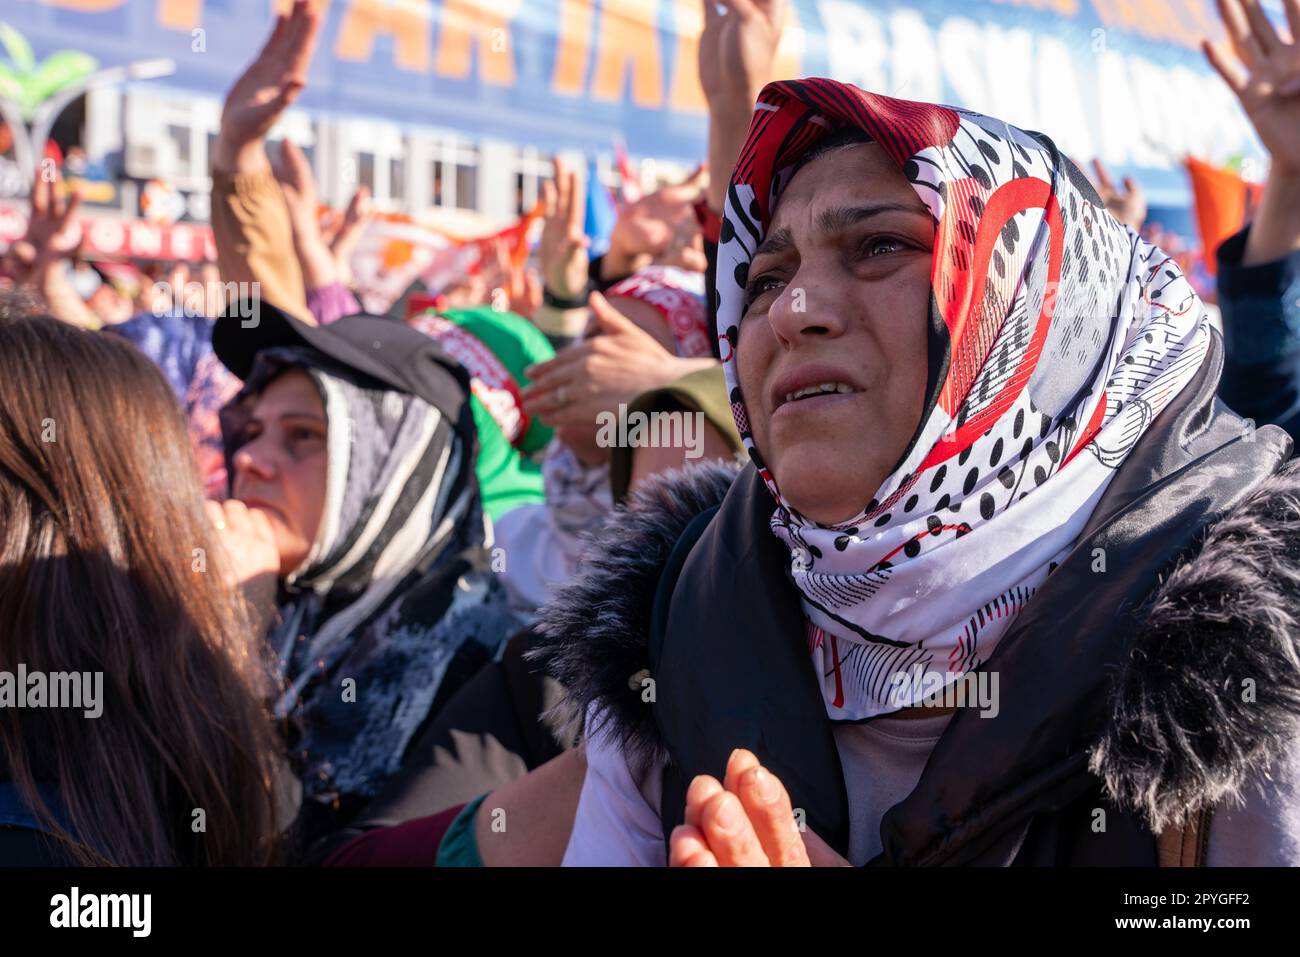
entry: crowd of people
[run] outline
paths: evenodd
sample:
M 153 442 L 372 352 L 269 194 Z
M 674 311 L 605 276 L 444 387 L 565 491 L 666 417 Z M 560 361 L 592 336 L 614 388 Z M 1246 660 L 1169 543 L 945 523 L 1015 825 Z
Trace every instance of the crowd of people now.
M 126 308 L 83 298 L 69 274 L 77 196 L 38 176 L 27 235 L 5 253 L 0 318 L 0 674 L 103 675 L 102 713 L 0 702 L 0 865 L 1075 865 L 1300 864 L 1300 472 L 1291 455 L 1300 426 L 1300 0 L 1284 0 L 1290 36 L 1272 26 L 1257 0 L 1218 0 L 1229 42 L 1204 49 L 1271 154 L 1270 176 L 1252 223 L 1218 249 L 1215 317 L 1168 253 L 1144 238 L 1141 190 L 1095 166 L 1093 181 L 1050 138 L 965 109 L 895 99 L 828 79 L 772 76 L 787 0 L 706 0 L 698 66 L 709 114 L 708 157 L 695 174 L 622 205 L 604 254 L 590 254 L 582 176 L 557 157 L 532 263 L 501 254 L 439 289 L 418 281 L 380 314 L 363 313 L 348 266 L 366 198 L 323 222 L 310 162 L 290 141 L 268 151 L 268 135 L 304 87 L 321 23 L 309 2 L 297 0 L 227 96 L 212 154 L 214 263 L 193 269 L 210 294 L 186 298 L 192 275 L 179 269 Z M 697 436 L 649 444 L 608 425 L 638 415 L 699 423 Z

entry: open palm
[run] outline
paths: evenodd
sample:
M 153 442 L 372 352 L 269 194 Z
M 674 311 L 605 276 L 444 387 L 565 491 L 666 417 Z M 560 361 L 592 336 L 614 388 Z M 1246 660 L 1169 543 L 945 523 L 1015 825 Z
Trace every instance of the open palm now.
M 1274 172 L 1300 173 L 1300 12 L 1300 0 L 1282 0 L 1290 30 L 1290 38 L 1280 36 L 1261 9 L 1259 0 L 1218 0 L 1218 7 L 1228 32 L 1234 57 L 1223 45 L 1206 41 L 1203 45 L 1207 58 L 1236 94 L 1262 142 L 1271 154 Z
M 239 78 L 229 92 L 222 113 L 221 134 L 231 145 L 240 145 L 263 138 L 304 87 L 319 28 L 319 18 L 306 0 L 296 0 L 289 15 L 278 17 L 273 32 L 258 56 Z
M 699 69 L 700 81 L 707 100 L 716 108 L 720 106 L 739 109 L 748 114 L 762 86 L 770 76 L 788 9 L 788 0 L 704 0 L 705 23 L 699 46 Z

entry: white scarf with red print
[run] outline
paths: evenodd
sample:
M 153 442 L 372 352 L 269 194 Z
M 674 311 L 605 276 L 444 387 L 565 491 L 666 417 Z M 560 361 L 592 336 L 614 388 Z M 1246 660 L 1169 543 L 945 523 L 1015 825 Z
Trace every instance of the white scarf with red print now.
M 648 304 L 662 316 L 674 339 L 677 356 L 689 358 L 709 357 L 713 355 L 706 313 L 704 274 L 669 266 L 651 265 L 618 282 L 604 294 L 608 297 L 628 297 Z

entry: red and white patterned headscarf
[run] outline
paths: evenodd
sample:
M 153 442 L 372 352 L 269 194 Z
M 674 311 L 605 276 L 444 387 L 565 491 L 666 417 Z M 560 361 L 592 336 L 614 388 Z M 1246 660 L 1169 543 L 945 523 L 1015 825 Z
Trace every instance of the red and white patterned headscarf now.
M 709 357 L 713 355 L 706 311 L 704 274 L 671 266 L 651 265 L 618 282 L 604 293 L 608 297 L 627 297 L 646 303 L 662 316 L 674 339 L 677 356 L 688 358 Z
M 861 720 L 916 704 L 941 680 L 946 685 L 983 665 L 1016 615 L 1075 542 L 1112 476 L 1156 416 L 1196 373 L 1208 350 L 1211 326 L 1204 307 L 1172 259 L 1111 218 L 1082 174 L 1045 138 L 966 110 L 894 99 L 824 79 L 772 83 L 762 92 L 728 192 L 717 269 L 719 341 L 737 429 L 777 504 L 771 526 L 791 551 L 791 574 L 809 624 L 809 645 L 832 720 Z M 857 516 L 837 526 L 819 526 L 789 505 L 753 443 L 736 365 L 747 268 L 799 157 L 827 133 L 847 127 L 861 129 L 893 159 L 935 219 L 930 339 L 947 350 L 910 450 Z

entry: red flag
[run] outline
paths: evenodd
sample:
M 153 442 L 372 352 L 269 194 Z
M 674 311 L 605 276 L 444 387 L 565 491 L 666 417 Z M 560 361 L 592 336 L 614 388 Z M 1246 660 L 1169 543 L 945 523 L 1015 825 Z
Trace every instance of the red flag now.
M 615 157 L 621 180 L 620 190 L 622 203 L 629 204 L 638 201 L 642 196 L 640 185 L 622 140 L 617 138 L 614 143 Z

